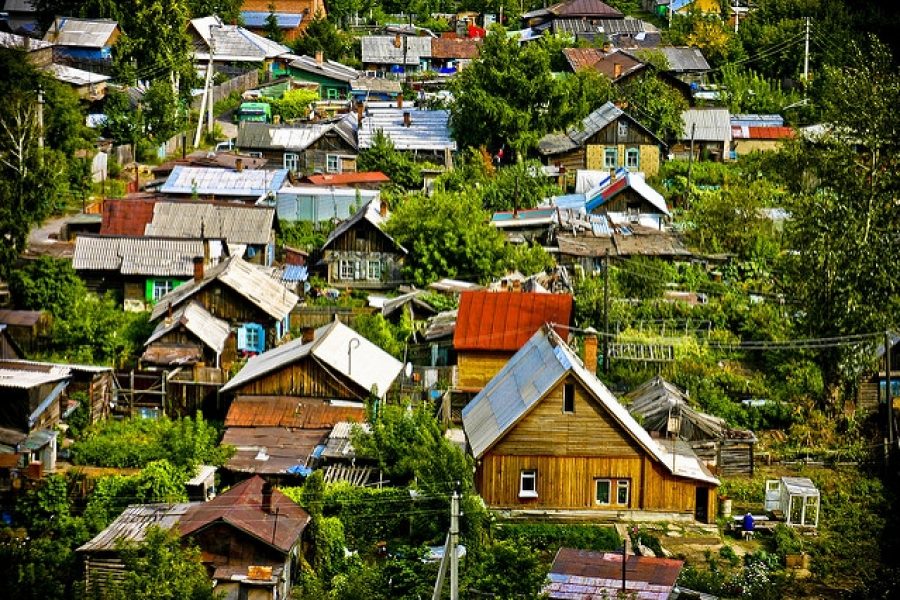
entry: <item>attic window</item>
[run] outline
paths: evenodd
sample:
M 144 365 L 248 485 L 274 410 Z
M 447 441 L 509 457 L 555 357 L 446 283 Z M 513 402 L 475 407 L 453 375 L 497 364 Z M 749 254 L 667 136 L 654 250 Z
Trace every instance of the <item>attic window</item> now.
M 563 389 L 563 413 L 574 413 L 575 411 L 574 384 L 570 383 L 565 383 Z
M 619 120 L 617 124 L 618 130 L 618 137 L 622 138 L 627 136 L 629 127 L 628 126 L 628 122 L 623 120 Z
M 519 498 L 537 498 L 538 496 L 536 485 L 537 470 L 523 470 L 520 474 L 520 485 Z

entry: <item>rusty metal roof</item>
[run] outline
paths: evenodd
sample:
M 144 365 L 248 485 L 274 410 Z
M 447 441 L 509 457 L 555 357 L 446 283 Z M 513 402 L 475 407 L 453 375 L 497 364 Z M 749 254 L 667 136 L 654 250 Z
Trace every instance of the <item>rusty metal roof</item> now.
M 453 342 L 454 349 L 462 350 L 517 351 L 547 322 L 563 326 L 557 328 L 561 336 L 567 337 L 573 309 L 573 297 L 567 294 L 549 294 L 476 291 L 461 294 Z
M 102 210 L 101 235 L 143 236 L 147 225 L 152 221 L 154 207 L 157 201 L 156 197 L 142 197 L 131 199 L 104 199 Z
M 618 553 L 598 552 L 568 548 L 560 548 L 551 567 L 549 575 L 550 582 L 544 590 L 552 600 L 578 600 L 589 598 L 615 597 L 622 585 L 622 555 Z M 670 594 L 684 563 L 680 560 L 629 555 L 625 565 L 626 591 L 634 595 L 635 600 L 668 600 Z
M 44 311 L 14 310 L 2 309 L 0 312 L 0 323 L 13 326 L 26 326 L 30 327 L 39 324 L 42 319 L 49 319 L 50 315 Z
M 179 522 L 179 529 L 183 537 L 188 536 L 216 522 L 223 522 L 284 553 L 288 553 L 299 539 L 310 520 L 309 514 L 292 500 L 276 489 L 271 491 L 271 512 L 264 511 L 262 505 L 264 480 L 257 476 L 243 481 L 210 501 L 192 506 Z
M 474 59 L 478 57 L 481 39 L 463 38 L 441 37 L 432 39 L 431 48 L 431 57 L 441 59 Z
M 342 421 L 362 422 L 365 418 L 365 406 L 361 403 L 337 402 L 333 403 L 319 399 L 301 398 L 290 396 L 237 396 L 231 404 L 225 422 L 226 427 L 285 427 L 305 429 L 319 429 L 331 427 Z
M 331 428 L 313 429 L 299 429 L 280 427 L 229 427 L 224 434 L 222 443 L 236 447 L 235 453 L 224 466 L 230 471 L 274 475 L 286 475 L 292 467 L 308 467 L 309 458 L 316 446 L 323 444 L 327 438 Z

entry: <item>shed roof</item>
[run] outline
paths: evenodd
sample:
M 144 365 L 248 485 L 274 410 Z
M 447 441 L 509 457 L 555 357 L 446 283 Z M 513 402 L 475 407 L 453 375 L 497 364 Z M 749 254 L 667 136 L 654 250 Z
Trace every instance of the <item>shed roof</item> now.
M 305 429 L 321 429 L 331 427 L 342 421 L 364 422 L 365 418 L 365 407 L 362 403 L 341 401 L 331 402 L 320 399 L 299 398 L 295 396 L 237 396 L 230 405 L 225 422 L 225 427 L 281 427 Z
M 209 61 L 211 47 L 214 60 L 221 62 L 259 62 L 289 53 L 289 48 L 254 33 L 240 26 L 223 24 L 219 17 L 209 16 L 191 20 L 191 25 L 200 38 L 194 45 L 194 58 L 198 61 Z
M 561 335 L 568 335 L 568 327 L 572 318 L 573 298 L 567 294 L 548 294 L 505 292 L 474 291 L 461 293 L 453 344 L 456 350 L 518 351 L 545 323 L 554 323 Z
M 270 243 L 275 217 L 275 207 L 249 206 L 238 204 L 217 204 L 193 202 L 157 202 L 154 208 L 152 220 L 145 228 L 146 235 L 185 238 L 200 238 L 201 236 L 224 239 L 227 243 L 238 244 L 264 245 Z
M 456 141 L 452 138 L 449 122 L 450 112 L 445 110 L 409 109 L 392 109 L 371 111 L 364 117 L 359 132 L 359 146 L 361 150 L 369 148 L 373 145 L 376 134 L 379 130 L 392 142 L 397 150 L 423 150 L 428 151 L 457 150 Z M 410 127 L 404 126 L 404 113 L 410 114 Z
M 418 66 L 423 57 L 430 56 L 432 38 L 427 36 L 406 36 L 398 34 L 401 43 L 396 44 L 396 36 L 390 35 L 370 35 L 361 37 L 361 52 L 362 62 L 374 64 Z
M 87 19 L 71 17 L 57 17 L 44 36 L 44 40 L 62 46 L 68 46 L 90 48 L 102 48 L 106 47 L 118 27 L 117 22 L 109 19 Z
M 10 49 L 17 49 L 27 51 L 35 51 L 52 47 L 53 43 L 42 40 L 35 39 L 30 37 L 7 32 L 0 32 L 0 47 Z M 4 9 L 4 12 L 9 12 L 10 9 Z
M 359 72 L 353 68 L 336 61 L 328 60 L 324 60 L 320 63 L 313 57 L 307 55 L 303 55 L 296 58 L 288 64 L 291 68 L 343 82 L 350 83 L 359 76 Z
M 819 491 L 811 479 L 806 477 L 781 477 L 781 481 L 788 493 L 792 495 L 809 496 L 819 496 L 820 492 Z
M 444 59 L 474 59 L 478 57 L 481 43 L 481 39 L 465 38 L 454 38 L 441 37 L 432 39 L 431 48 L 431 58 Z
M 614 597 L 622 587 L 622 553 L 600 552 L 567 548 L 559 548 L 548 575 L 550 581 L 543 590 L 552 599 L 593 598 Z M 682 560 L 629 555 L 625 566 L 627 574 L 625 590 L 637 600 L 663 600 L 669 597 L 684 564 Z
M 36 9 L 30 0 L 6 0 L 2 7 L 5 12 L 37 13 Z
M 646 64 L 635 57 L 619 49 L 607 52 L 597 48 L 564 48 L 563 52 L 573 71 L 584 69 L 595 70 L 614 82 L 629 76 L 645 68 Z M 615 75 L 618 68 L 619 76 Z
M 663 215 L 671 216 L 664 197 L 647 183 L 643 177 L 635 173 L 626 172 L 617 179 L 611 182 L 605 187 L 591 200 L 586 203 L 585 209 L 589 212 L 609 202 L 619 194 L 629 189 L 652 205 Z
M 732 139 L 763 140 L 781 140 L 792 139 L 796 136 L 796 132 L 792 127 L 776 126 L 749 126 L 731 125 Z
M 191 507 L 200 503 L 186 503 L 133 504 L 129 506 L 104 529 L 89 541 L 78 548 L 78 552 L 106 552 L 118 550 L 121 543 L 139 543 L 143 541 L 150 526 L 155 526 L 167 531 L 178 524 L 180 520 Z
M 182 326 L 218 354 L 222 352 L 230 332 L 228 323 L 211 315 L 203 306 L 196 302 L 191 302 L 181 306 L 173 314 L 171 319 L 162 319 L 144 345 L 148 346 L 170 332 Z
M 36 325 L 49 316 L 49 312 L 43 311 L 18 310 L 0 309 L 0 323 L 7 325 L 18 326 L 26 326 L 31 327 Z
M 92 72 L 61 64 L 52 63 L 41 68 L 48 73 L 54 78 L 62 82 L 73 86 L 80 87 L 102 83 L 111 79 L 110 76 Z
M 263 170 L 246 169 L 239 171 L 229 169 L 176 165 L 160 189 L 161 193 L 168 194 L 216 196 L 231 197 L 246 197 L 260 199 L 271 193 L 276 193 L 284 184 L 288 176 L 287 169 Z
M 730 114 L 728 108 L 692 108 L 685 110 L 682 114 L 684 126 L 681 140 L 691 140 L 692 129 L 695 125 L 693 137 L 698 141 L 708 141 L 731 142 L 731 129 Z
M 351 380 L 364 390 L 368 391 L 377 386 L 377 395 L 383 398 L 403 367 L 402 363 L 340 321 L 336 321 L 315 330 L 314 341 L 304 343 L 302 338 L 295 339 L 281 346 L 250 358 L 241 371 L 219 391 L 224 393 L 305 358 L 310 357 L 341 376 Z M 352 345 L 355 339 L 358 345 Z M 352 391 L 355 396 L 359 393 Z
M 622 18 L 625 16 L 620 11 L 598 0 L 570 0 L 558 3 L 542 9 L 538 9 L 522 15 L 523 18 L 527 19 L 548 14 L 560 17 L 612 18 Z
M 676 73 L 695 73 L 704 72 L 710 70 L 710 66 L 703 55 L 702 51 L 696 47 L 685 47 L 665 46 L 656 48 L 665 55 L 668 63 L 668 71 Z
M 193 258 L 204 255 L 204 240 L 152 237 L 106 236 L 87 234 L 76 237 L 73 266 L 76 271 L 112 271 L 127 275 L 171 277 L 188 277 L 194 275 Z M 208 239 L 211 260 L 214 264 L 227 255 L 227 248 L 221 239 Z
M 339 238 L 357 224 L 363 221 L 366 221 L 376 228 L 400 253 L 404 254 L 408 253 L 406 249 L 395 241 L 390 235 L 383 231 L 382 226 L 386 219 L 381 216 L 380 209 L 382 202 L 379 198 L 373 198 L 356 212 L 353 216 L 345 220 L 332 230 L 322 248 L 323 251 L 331 246 L 332 243 Z
M 299 539 L 311 519 L 308 513 L 277 489 L 271 489 L 271 513 L 263 509 L 263 487 L 265 483 L 261 477 L 254 476 L 236 485 L 229 490 L 207 502 L 192 505 L 179 522 L 179 529 L 182 536 L 189 536 L 214 523 L 225 523 L 284 553 L 289 552 Z
M 191 279 L 159 299 L 151 314 L 151 322 L 165 315 L 170 305 L 174 308 L 191 298 L 199 291 L 216 280 L 228 287 L 274 319 L 280 320 L 289 314 L 298 301 L 298 297 L 268 275 L 265 269 L 250 264 L 233 255 L 215 267 L 206 270 L 200 283 Z
M 645 431 L 596 376 L 590 373 L 575 354 L 552 329 L 544 327 L 532 336 L 485 387 L 462 411 L 463 426 L 475 459 L 480 458 L 512 429 L 518 421 L 543 399 L 546 394 L 564 377 L 570 374 L 580 381 L 599 405 L 603 407 L 631 438 L 645 450 L 650 457 L 674 475 L 718 485 L 718 480 L 706 471 L 689 447 L 667 448 L 662 446 Z
M 17 389 L 31 389 L 45 384 L 63 381 L 69 379 L 71 375 L 71 371 L 64 367 L 58 366 L 54 366 L 43 369 L 19 368 L 4 366 L 0 366 L 0 388 Z
M 316 447 L 325 444 L 330 428 L 310 429 L 297 429 L 282 427 L 228 427 L 221 443 L 236 447 L 236 451 L 225 465 L 228 470 L 238 472 L 271 475 L 302 474 L 309 469 L 310 459 Z
M 141 198 L 108 199 L 104 200 L 102 208 L 102 218 L 100 234 L 105 235 L 143 236 L 147 225 L 152 221 L 155 203 L 159 200 L 155 197 L 140 197 Z
M 383 184 L 391 181 L 387 175 L 379 171 L 361 172 L 326 174 L 319 174 L 309 175 L 301 179 L 301 183 L 307 183 L 312 185 L 323 186 L 335 185 L 348 186 L 364 184 Z

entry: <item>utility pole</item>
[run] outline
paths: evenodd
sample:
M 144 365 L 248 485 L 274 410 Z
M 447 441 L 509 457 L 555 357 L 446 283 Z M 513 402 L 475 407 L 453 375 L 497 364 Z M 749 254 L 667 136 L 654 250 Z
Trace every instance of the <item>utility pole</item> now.
M 217 25 L 211 25 L 210 30 L 210 42 L 209 46 L 210 52 L 210 58 L 208 66 L 208 79 L 207 79 L 209 88 L 208 93 L 209 94 L 207 107 L 208 111 L 208 117 L 207 130 L 211 135 L 213 131 L 214 115 L 214 97 L 213 92 L 214 78 L 214 59 L 215 45 L 213 29 L 221 27 Z
M 738 4 L 738 0 L 735 0 L 734 4 L 735 24 L 735 25 L 734 31 L 736 35 L 739 31 L 739 17 Z
M 604 306 L 603 343 L 603 363 L 604 373 L 609 374 L 609 283 L 610 251 L 608 247 L 605 252 L 604 269 Z
M 808 16 L 806 19 L 805 42 L 804 59 L 804 63 L 803 78 L 804 82 L 808 81 L 809 55 L 809 45 L 810 37 L 809 39 L 810 29 L 810 19 Z
M 208 111 L 211 122 L 212 114 L 212 104 L 211 91 L 213 70 L 214 48 L 213 50 L 212 32 L 213 26 L 210 26 L 209 34 L 210 38 L 210 50 L 205 83 L 201 103 L 198 120 L 197 128 L 194 140 L 194 147 L 199 146 L 200 142 L 204 117 L 204 113 Z M 207 101 L 209 101 L 209 107 L 207 110 Z M 210 131 L 212 126 L 210 122 Z
M 690 203 L 692 174 L 692 166 L 694 158 L 694 145 L 695 139 L 696 123 L 692 123 L 691 128 L 690 147 L 689 162 L 687 180 L 687 186 L 685 202 L 686 208 L 689 208 Z
M 885 363 L 885 373 L 886 391 L 885 395 L 887 420 L 887 437 L 889 446 L 888 451 L 888 457 L 892 449 L 894 439 L 893 430 L 893 402 L 891 386 L 891 371 L 892 367 L 891 360 L 891 333 L 886 331 L 884 335 Z
M 450 600 L 458 600 L 459 596 L 458 582 L 459 572 L 458 555 L 459 527 L 459 494 L 458 489 L 454 489 L 451 500 L 450 545 L 449 543 L 450 555 Z

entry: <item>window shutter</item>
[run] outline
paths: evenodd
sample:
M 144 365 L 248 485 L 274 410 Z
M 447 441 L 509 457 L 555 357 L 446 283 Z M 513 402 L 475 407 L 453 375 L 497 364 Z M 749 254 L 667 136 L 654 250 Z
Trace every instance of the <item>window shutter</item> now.
M 153 300 L 154 280 L 152 279 L 147 279 L 145 282 L 145 299 L 149 301 Z
M 249 325 L 256 330 L 257 336 L 257 344 L 254 350 L 259 353 L 265 352 L 265 330 L 262 325 L 256 324 Z
M 247 330 L 245 325 L 237 329 L 237 346 L 238 350 L 248 350 L 247 345 Z

